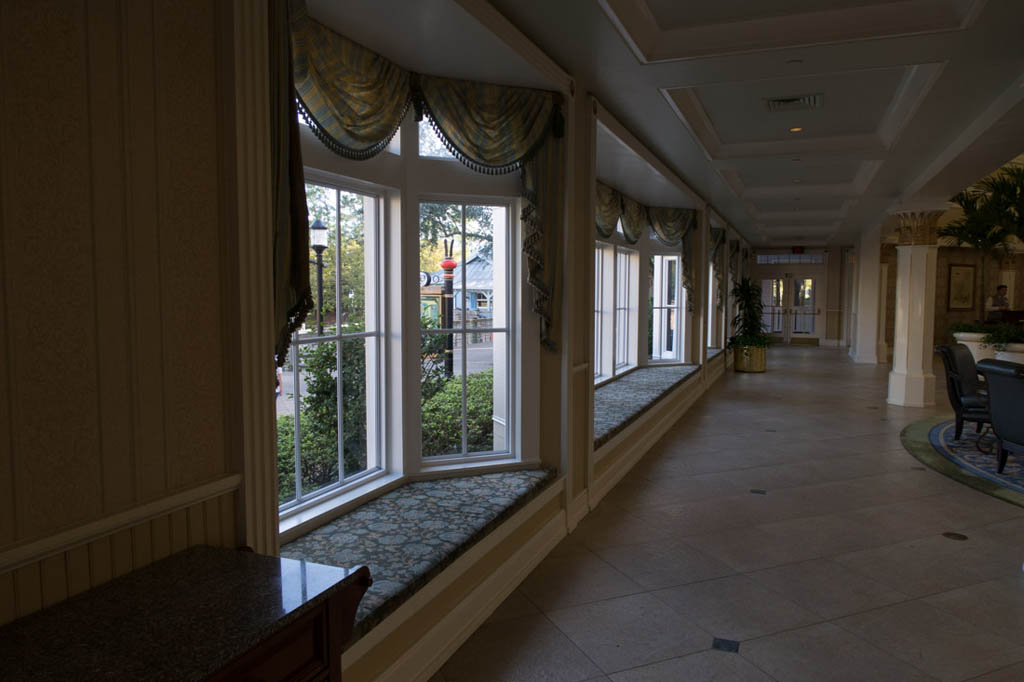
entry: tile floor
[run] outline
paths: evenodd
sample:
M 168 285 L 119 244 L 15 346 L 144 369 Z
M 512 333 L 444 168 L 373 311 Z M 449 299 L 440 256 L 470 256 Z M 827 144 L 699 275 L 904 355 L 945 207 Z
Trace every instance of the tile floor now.
M 853 365 L 841 351 L 783 346 L 769 351 L 769 373 L 748 375 L 729 373 L 697 404 L 453 656 L 431 682 L 703 682 L 972 680 L 994 682 L 1024 681 L 1024 510 L 974 491 L 923 467 L 900 447 L 899 430 L 920 417 L 948 412 L 942 393 L 933 409 L 898 408 L 885 404 L 887 367 Z M 740 642 L 736 654 L 711 648 L 715 638 Z M 940 534 L 951 529 L 969 536 L 967 541 L 949 540 Z

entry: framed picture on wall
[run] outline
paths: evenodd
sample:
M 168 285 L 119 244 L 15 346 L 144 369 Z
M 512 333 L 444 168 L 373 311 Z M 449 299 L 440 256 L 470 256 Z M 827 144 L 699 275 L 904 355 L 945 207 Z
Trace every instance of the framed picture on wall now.
M 948 296 L 948 311 L 954 311 L 974 310 L 975 266 L 963 264 L 950 264 L 949 269 Z

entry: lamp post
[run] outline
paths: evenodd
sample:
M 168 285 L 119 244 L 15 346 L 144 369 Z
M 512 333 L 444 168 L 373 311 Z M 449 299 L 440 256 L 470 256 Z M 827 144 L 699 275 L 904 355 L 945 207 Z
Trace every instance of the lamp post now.
M 318 335 L 323 335 L 323 313 L 322 309 L 323 297 L 323 253 L 328 244 L 328 229 L 318 217 L 310 226 L 310 244 L 316 254 L 317 280 L 317 304 L 316 309 L 317 331 Z
M 454 270 L 458 264 L 452 258 L 454 247 L 454 240 L 444 240 L 445 259 L 441 263 L 441 267 L 444 271 L 442 295 L 442 329 L 449 329 L 454 326 L 453 286 L 454 282 Z M 445 335 L 445 377 L 452 377 L 454 373 L 453 352 L 453 342 L 454 336 L 451 332 Z

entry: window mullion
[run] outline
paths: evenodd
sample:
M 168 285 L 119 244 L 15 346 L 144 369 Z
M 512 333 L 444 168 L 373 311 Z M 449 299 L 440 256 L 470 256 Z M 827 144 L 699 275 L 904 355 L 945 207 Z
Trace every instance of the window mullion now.
M 461 207 L 461 290 L 462 302 L 459 328 L 460 332 L 461 353 L 462 387 L 462 455 L 468 455 L 468 420 L 467 397 L 468 390 L 467 373 L 468 340 L 466 332 L 467 304 L 466 272 L 467 268 L 466 237 L 466 206 L 464 203 Z

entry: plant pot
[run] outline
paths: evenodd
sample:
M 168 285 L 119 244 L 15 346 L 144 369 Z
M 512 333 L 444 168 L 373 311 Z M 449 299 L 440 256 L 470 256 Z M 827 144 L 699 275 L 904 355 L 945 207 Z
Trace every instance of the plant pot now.
M 978 332 L 957 332 L 953 335 L 957 342 L 963 344 L 968 347 L 976 363 L 983 359 L 991 359 L 996 357 L 996 352 L 994 348 L 983 344 L 983 339 L 986 333 Z
M 736 346 L 734 349 L 734 369 L 738 372 L 753 372 L 760 373 L 766 371 L 766 348 L 755 346 Z
M 995 351 L 994 357 L 998 360 L 1002 360 L 1015 363 L 1024 364 L 1024 343 L 1011 343 L 1006 345 L 1005 350 Z

